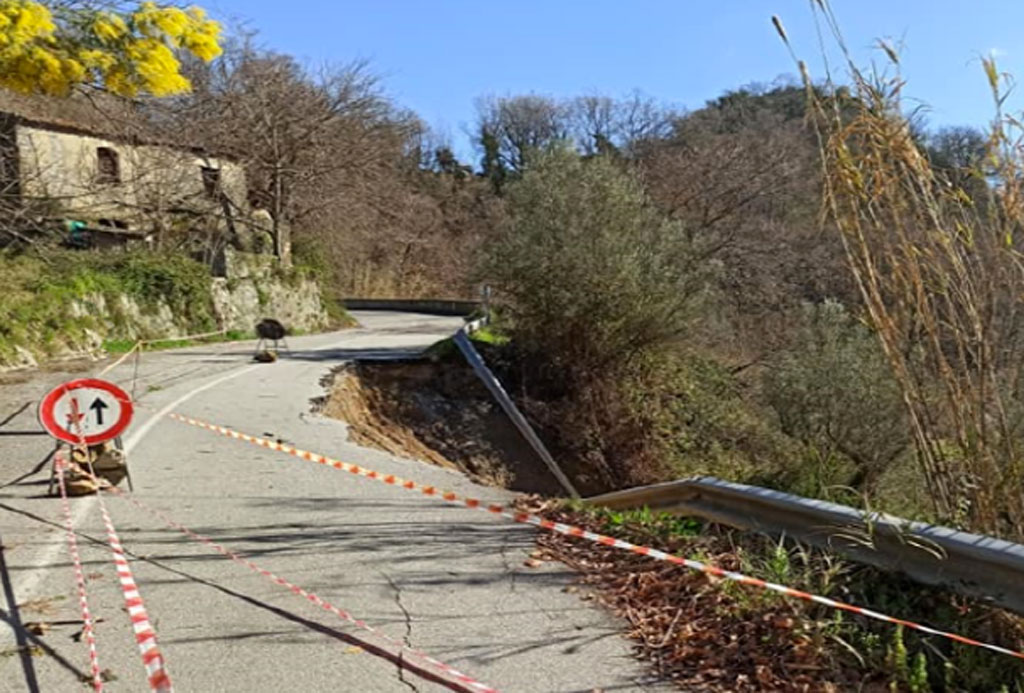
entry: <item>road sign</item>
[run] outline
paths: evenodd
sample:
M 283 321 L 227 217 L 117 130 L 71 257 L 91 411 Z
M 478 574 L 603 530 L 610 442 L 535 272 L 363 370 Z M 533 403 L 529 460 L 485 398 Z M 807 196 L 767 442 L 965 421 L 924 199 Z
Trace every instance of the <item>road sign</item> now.
M 133 405 L 128 395 L 114 384 L 98 379 L 87 378 L 72 381 L 62 384 L 50 391 L 42 400 L 39 407 L 39 420 L 48 433 L 55 438 L 70 443 L 92 445 L 115 438 L 123 432 L 132 419 Z

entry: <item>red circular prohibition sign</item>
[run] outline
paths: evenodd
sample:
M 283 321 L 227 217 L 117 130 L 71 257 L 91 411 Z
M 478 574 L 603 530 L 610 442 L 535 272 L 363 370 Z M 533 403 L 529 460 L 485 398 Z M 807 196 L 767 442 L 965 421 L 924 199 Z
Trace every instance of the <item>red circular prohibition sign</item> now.
M 133 405 L 129 396 L 122 389 L 110 382 L 93 378 L 83 378 L 64 383 L 51 390 L 41 401 L 39 407 L 39 420 L 48 433 L 55 438 L 73 444 L 81 444 L 92 445 L 115 438 L 127 428 L 133 416 Z M 102 430 L 92 434 L 83 436 L 58 422 L 56 415 L 57 404 L 64 396 L 78 389 L 100 390 L 110 394 L 112 399 L 116 400 L 120 410 L 118 418 Z

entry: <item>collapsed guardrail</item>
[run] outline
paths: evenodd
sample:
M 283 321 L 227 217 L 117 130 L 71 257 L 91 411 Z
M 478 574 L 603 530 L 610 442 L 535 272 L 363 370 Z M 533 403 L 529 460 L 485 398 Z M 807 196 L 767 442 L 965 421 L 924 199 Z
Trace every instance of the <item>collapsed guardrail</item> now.
M 486 321 L 481 320 L 469 324 L 454 335 L 453 340 L 479 378 L 487 388 L 506 414 L 558 481 L 569 496 L 578 499 L 580 495 L 526 419 L 504 389 L 500 382 L 492 373 L 476 350 L 468 336 L 473 331 Z
M 641 507 L 695 516 L 737 528 L 790 537 L 814 546 L 830 549 L 863 563 L 905 574 L 920 582 L 946 587 L 960 593 L 984 599 L 1024 615 L 1024 546 L 993 538 L 907 520 L 879 512 L 866 512 L 842 505 L 704 476 L 617 491 L 585 499 L 588 503 L 612 509 L 625 509 Z
M 905 574 L 924 584 L 941 586 L 1024 614 L 1024 545 L 913 521 L 878 512 L 866 512 L 846 506 L 704 476 L 618 491 L 586 499 L 590 504 L 619 509 L 643 507 L 692 515 L 733 527 L 754 530 L 773 535 L 785 535 L 813 546 L 829 549 L 862 563 Z M 454 343 L 518 429 L 572 498 L 579 497 L 574 487 L 467 337 L 487 323 L 486 317 L 468 323 L 454 335 Z M 397 305 L 393 308 L 381 306 L 376 309 L 414 310 L 413 301 L 375 302 Z M 458 314 L 467 315 L 480 304 L 467 301 Z

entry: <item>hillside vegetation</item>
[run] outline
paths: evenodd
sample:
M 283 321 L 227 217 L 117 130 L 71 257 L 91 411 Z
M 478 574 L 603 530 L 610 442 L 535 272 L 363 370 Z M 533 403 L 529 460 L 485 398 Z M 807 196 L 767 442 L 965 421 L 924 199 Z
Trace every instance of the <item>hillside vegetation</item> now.
M 312 71 L 290 56 L 262 49 L 251 34 L 221 40 L 223 54 L 211 61 L 183 55 L 179 70 L 193 90 L 168 99 L 138 98 L 130 110 L 149 133 L 188 133 L 190 142 L 234 157 L 245 168 L 253 201 L 271 214 L 275 247 L 291 239 L 297 262 L 319 273 L 327 295 L 475 297 L 484 284 L 492 288 L 500 328 L 511 341 L 494 353 L 503 376 L 554 449 L 582 473 L 581 485 L 593 491 L 700 472 L 757 483 L 1014 538 L 1024 537 L 1020 309 L 1020 132 L 999 112 L 990 133 L 963 127 L 932 131 L 903 115 L 901 79 L 867 78 L 852 63 L 843 84 L 791 80 L 730 90 L 695 111 L 684 112 L 642 95 L 481 95 L 472 132 L 478 160 L 459 162 L 451 144 L 391 99 L 366 62 Z M 34 330 L 46 344 L 88 327 L 90 316 L 58 317 L 66 297 L 121 289 L 146 301 L 159 294 L 189 327 L 209 326 L 208 302 L 198 290 L 198 270 L 181 256 L 212 259 L 225 238 L 197 239 L 170 227 L 156 256 L 109 259 L 92 267 L 72 268 L 46 243 L 21 248 L 23 258 L 2 260 L 15 278 L 1 304 L 9 318 L 2 334 L 9 351 L 18 330 Z M 1004 85 L 994 64 L 985 64 L 998 104 Z
M 1024 542 L 1024 125 L 1001 110 L 1010 83 L 990 58 L 981 62 L 996 108 L 990 129 L 930 129 L 905 107 L 897 52 L 880 45 L 888 70 L 863 71 L 848 60 L 840 80 L 817 81 L 796 61 L 797 78 L 731 89 L 689 112 L 645 96 L 481 94 L 471 131 L 476 160 L 460 162 L 452 143 L 390 97 L 367 62 L 312 69 L 294 57 L 263 48 L 252 33 L 227 36 L 200 12 L 143 4 L 111 14 L 87 4 L 0 2 L 0 86 L 63 97 L 80 88 L 78 107 L 101 99 L 118 141 L 180 142 L 238 164 L 248 178 L 248 200 L 216 198 L 219 179 L 203 179 L 207 210 L 168 221 L 166 200 L 147 210 L 157 230 L 151 251 L 70 252 L 59 199 L 22 200 L 11 185 L 0 189 L 0 273 L 0 365 L 24 363 L 28 352 L 53 358 L 115 342 L 218 329 L 210 278 L 228 247 L 260 251 L 284 282 L 315 275 L 326 297 L 475 298 L 489 288 L 495 321 L 481 350 L 585 494 L 703 473 Z M 662 672 L 686 673 L 716 661 L 715 690 L 819 690 L 889 685 L 889 690 L 1024 690 L 1020 670 L 973 649 L 946 647 L 898 630 L 855 628 L 832 612 L 720 588 L 677 568 L 597 557 L 578 545 L 548 540 L 546 548 L 581 568 L 606 600 L 634 620 L 650 657 L 657 658 L 685 608 L 690 621 Z M 1020 619 L 979 604 L 834 562 L 831 555 L 711 528 L 704 534 L 678 520 L 544 506 L 553 516 L 686 551 L 808 590 L 872 603 L 872 607 L 1021 649 Z M 451 448 L 452 431 L 488 429 L 497 448 L 514 433 L 494 426 L 486 396 L 472 417 L 454 398 L 469 389 L 453 377 L 433 400 L 408 396 L 407 383 L 429 376 L 430 368 L 404 365 L 404 374 L 363 395 L 417 424 L 399 445 L 374 429 L 362 439 L 390 450 Z M 505 474 L 477 458 L 476 449 L 449 450 L 480 478 L 506 484 Z M 833 47 L 845 46 L 825 1 L 811 3 Z M 447 429 L 420 415 L 430 407 L 465 424 Z M 258 215 L 257 234 L 239 234 L 232 223 Z M 248 305 L 262 312 L 267 292 L 253 284 Z M 345 417 L 376 427 L 375 412 L 343 411 Z M 754 661 L 751 653 L 767 644 L 780 661 Z M 275 263 L 291 245 L 298 270 Z M 668 622 L 648 631 L 643 614 Z M 432 355 L 453 358 L 450 343 Z
M 671 117 L 657 135 L 589 148 L 568 127 L 547 141 L 535 134 L 525 154 L 494 159 L 505 166 L 498 177 L 507 216 L 485 248 L 482 276 L 496 287 L 498 317 L 511 340 L 504 376 L 560 454 L 589 470 L 582 484 L 591 491 L 704 472 L 1017 539 L 1024 537 L 1019 338 L 1020 214 L 1019 134 L 1013 119 L 998 119 L 990 135 L 964 129 L 928 133 L 902 115 L 900 78 L 870 80 L 850 64 L 851 89 L 827 84 L 733 91 L 692 114 Z M 486 128 L 514 134 L 539 108 L 537 97 L 500 99 Z M 545 127 L 572 108 L 551 100 Z M 986 65 L 998 100 L 1002 83 L 993 65 Z
M 165 337 L 171 332 L 205 332 L 217 329 L 213 311 L 209 271 L 202 264 L 175 254 L 128 253 L 108 255 L 50 251 L 44 260 L 29 255 L 8 259 L 3 262 L 6 289 L 0 296 L 0 362 L 14 364 L 20 360 L 18 350 L 44 357 L 58 357 L 90 349 L 99 349 L 106 340 Z M 161 307 L 172 317 L 162 329 L 149 317 Z

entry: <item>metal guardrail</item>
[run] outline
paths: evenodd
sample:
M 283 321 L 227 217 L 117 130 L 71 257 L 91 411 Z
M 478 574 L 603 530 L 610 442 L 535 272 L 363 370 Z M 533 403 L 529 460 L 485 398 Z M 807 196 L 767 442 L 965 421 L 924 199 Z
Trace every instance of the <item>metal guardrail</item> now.
M 487 323 L 487 319 L 483 318 L 467 324 L 453 336 L 454 341 L 474 371 L 494 397 L 512 422 L 556 478 L 564 490 L 573 498 L 581 497 L 570 480 L 561 469 L 539 437 L 516 406 L 499 381 L 489 369 L 473 345 L 468 335 L 477 330 Z
M 467 316 L 481 309 L 482 303 L 478 301 L 457 299 L 383 299 L 343 298 L 339 300 L 345 308 L 351 310 L 377 310 L 415 312 L 441 315 L 462 316 Z
M 737 528 L 790 537 L 814 546 L 831 549 L 854 560 L 884 569 L 903 573 L 920 582 L 946 587 L 957 592 L 986 600 L 1024 615 L 1024 546 L 997 539 L 907 520 L 885 514 L 864 512 L 849 507 L 762 488 L 723 481 L 712 477 L 697 477 L 608 493 L 587 499 L 588 503 L 614 509 L 642 507 L 695 516 Z
M 912 521 L 881 513 L 865 512 L 847 506 L 708 477 L 698 477 L 609 493 L 586 499 L 588 503 L 614 509 L 643 507 L 695 516 L 733 527 L 789 537 L 813 546 L 830 549 L 851 559 L 886 570 L 903 573 L 920 582 L 944 587 L 1024 614 L 1024 545 Z M 574 487 L 467 337 L 487 323 L 486 317 L 469 323 L 455 334 L 454 341 L 480 379 L 570 496 L 580 498 Z M 412 311 L 467 316 L 482 308 L 481 302 L 456 300 L 344 299 L 345 307 L 355 309 Z

